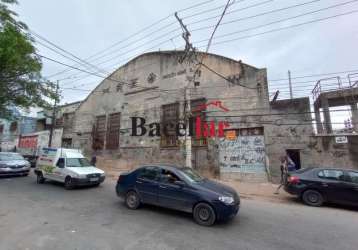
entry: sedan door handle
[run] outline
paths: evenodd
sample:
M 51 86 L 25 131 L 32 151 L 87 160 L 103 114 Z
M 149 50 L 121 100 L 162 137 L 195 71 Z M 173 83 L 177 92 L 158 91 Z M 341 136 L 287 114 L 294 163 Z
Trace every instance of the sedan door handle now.
M 164 189 L 168 187 L 161 185 L 159 185 L 159 186 L 159 187 Z
M 322 183 L 322 186 L 327 187 L 328 187 L 328 184 L 326 183 Z
M 136 179 L 136 183 L 141 184 L 144 182 L 137 180 Z

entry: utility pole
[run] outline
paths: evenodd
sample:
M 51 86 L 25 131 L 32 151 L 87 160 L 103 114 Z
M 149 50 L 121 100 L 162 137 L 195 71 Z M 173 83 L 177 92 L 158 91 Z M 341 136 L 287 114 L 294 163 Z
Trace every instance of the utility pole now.
M 56 113 L 57 99 L 55 99 L 51 121 L 50 133 L 49 138 L 48 147 L 51 147 L 52 145 L 52 140 L 53 134 L 55 123 L 56 117 Z M 56 88 L 56 96 L 58 95 L 59 87 L 59 82 L 57 79 Z
M 188 62 L 186 70 L 187 78 L 187 82 L 184 88 L 184 119 L 186 124 L 185 143 L 185 155 L 186 159 L 185 163 L 186 167 L 192 168 L 192 142 L 191 137 L 189 131 L 190 123 L 189 125 L 191 113 L 190 87 L 193 80 L 195 76 L 189 76 L 188 74 L 190 71 L 190 64 L 191 59 L 190 52 L 195 52 L 195 50 L 190 42 L 190 33 L 187 28 L 183 23 L 181 19 L 178 16 L 176 12 L 175 14 L 176 18 L 180 24 L 183 31 L 182 36 L 186 43 L 184 52 L 183 56 L 179 59 L 179 63 L 183 63 L 186 59 Z M 194 70 L 194 74 L 196 73 Z
M 288 70 L 288 74 L 289 86 L 290 95 L 290 99 L 293 99 L 292 82 L 291 81 L 291 74 L 290 70 Z

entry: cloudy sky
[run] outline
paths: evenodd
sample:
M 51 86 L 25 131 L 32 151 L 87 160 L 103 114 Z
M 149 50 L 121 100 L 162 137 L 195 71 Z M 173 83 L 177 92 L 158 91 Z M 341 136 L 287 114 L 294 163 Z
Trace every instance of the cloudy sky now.
M 295 97 L 309 95 L 316 81 L 321 78 L 340 75 L 344 84 L 346 84 L 348 71 L 358 71 L 357 55 L 358 31 L 358 11 L 358 0 L 236 0 L 229 8 L 214 38 L 210 52 L 230 57 L 261 68 L 267 68 L 271 92 L 280 89 L 282 97 L 288 97 L 287 70 L 292 72 L 294 93 Z M 19 0 L 19 5 L 15 7 L 20 17 L 33 31 L 81 59 L 85 59 L 101 70 L 98 74 L 103 75 L 107 72 L 111 72 L 138 54 L 149 51 L 173 49 L 183 46 L 180 27 L 173 14 L 177 11 L 192 32 L 192 40 L 195 47 L 204 48 L 208 39 L 227 0 L 196 1 L 188 0 L 167 1 L 159 0 L 139 0 L 135 1 L 125 0 L 73 0 L 69 1 L 57 0 Z M 53 80 L 59 80 L 63 97 L 62 103 L 80 100 L 86 97 L 90 90 L 100 83 L 101 79 L 73 69 L 49 78 Z M 76 65 L 74 62 L 52 51 L 38 43 L 37 48 L 41 54 L 70 65 Z M 43 76 L 49 76 L 67 69 L 63 66 L 43 59 Z M 345 73 L 300 78 L 306 76 L 343 71 Z M 330 80 L 323 83 L 328 88 L 335 87 L 336 81 Z M 333 120 L 340 122 L 348 116 L 343 112 Z M 94 72 L 95 68 L 88 68 L 77 64 L 77 67 Z M 323 21 L 322 19 L 339 15 L 343 15 Z M 296 26 L 309 21 L 309 24 Z M 270 31 L 285 28 L 278 31 Z M 76 88 L 81 90 L 68 89 Z

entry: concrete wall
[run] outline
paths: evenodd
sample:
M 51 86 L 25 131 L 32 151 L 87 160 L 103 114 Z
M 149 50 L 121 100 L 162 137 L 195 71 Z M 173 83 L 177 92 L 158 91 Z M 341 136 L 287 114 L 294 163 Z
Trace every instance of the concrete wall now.
M 311 150 L 308 146 L 311 141 L 311 137 L 314 132 L 312 124 L 312 119 L 310 111 L 310 105 L 309 98 L 298 98 L 296 99 L 280 100 L 270 103 L 271 111 L 271 115 L 264 118 L 271 123 L 265 126 L 265 133 L 266 151 L 268 159 L 268 164 L 273 181 L 278 181 L 280 177 L 280 157 L 286 154 L 286 149 L 292 149 L 299 150 L 301 161 L 301 167 L 307 167 L 314 164 L 315 160 L 312 156 Z
M 335 136 L 333 135 L 321 136 L 317 135 L 310 137 L 310 142 L 308 145 L 308 147 L 311 152 L 314 159 L 313 167 L 317 166 L 330 167 L 350 169 L 358 169 L 358 135 L 354 134 L 346 135 L 348 142 L 346 143 L 336 143 L 336 136 L 340 136 L 343 136 L 338 134 Z

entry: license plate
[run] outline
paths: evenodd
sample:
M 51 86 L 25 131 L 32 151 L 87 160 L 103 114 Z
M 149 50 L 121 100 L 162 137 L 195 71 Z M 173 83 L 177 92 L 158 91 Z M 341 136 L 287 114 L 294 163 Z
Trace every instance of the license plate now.
M 90 181 L 93 182 L 98 181 L 100 179 L 97 177 L 95 178 L 90 178 Z

